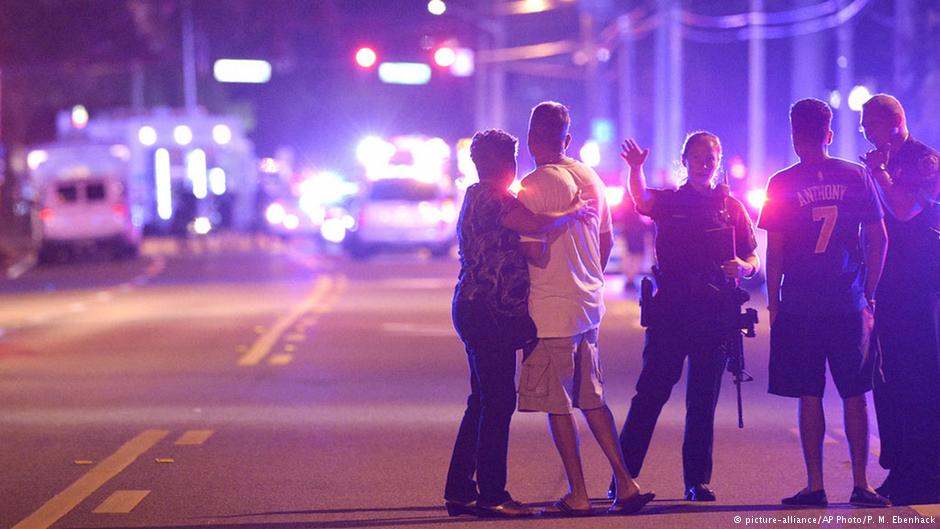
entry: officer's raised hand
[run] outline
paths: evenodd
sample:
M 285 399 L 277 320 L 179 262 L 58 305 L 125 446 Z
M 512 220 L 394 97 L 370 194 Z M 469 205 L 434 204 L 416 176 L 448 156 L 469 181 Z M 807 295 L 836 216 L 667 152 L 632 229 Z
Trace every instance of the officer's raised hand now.
M 643 171 L 643 165 L 647 159 L 650 152 L 648 148 L 642 149 L 634 139 L 631 138 L 626 140 L 622 143 L 620 156 L 627 163 L 630 168 L 630 173 L 627 181 L 629 194 L 633 200 L 638 212 L 646 214 L 651 210 L 654 198 L 647 188 Z
M 649 148 L 641 149 L 635 140 L 631 138 L 626 140 L 622 143 L 620 157 L 632 168 L 637 168 L 643 166 L 649 155 Z

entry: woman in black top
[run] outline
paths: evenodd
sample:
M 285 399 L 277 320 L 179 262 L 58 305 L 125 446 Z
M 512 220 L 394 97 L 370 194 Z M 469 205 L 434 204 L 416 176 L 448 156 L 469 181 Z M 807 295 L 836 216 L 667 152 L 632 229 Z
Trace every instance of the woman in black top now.
M 716 135 L 706 132 L 696 132 L 688 136 L 682 150 L 682 162 L 687 178 L 679 189 L 647 189 L 643 169 L 650 150 L 641 148 L 633 139 L 623 143 L 621 156 L 630 168 L 629 191 L 638 213 L 655 221 L 656 279 L 658 291 L 649 305 L 645 306 L 647 326 L 642 369 L 620 439 L 627 467 L 634 476 L 639 475 L 659 415 L 680 377 L 687 357 L 689 366 L 686 396 L 686 417 L 683 454 L 684 497 L 690 501 L 715 501 L 715 494 L 709 485 L 711 479 L 714 418 L 722 374 L 726 364 L 726 346 L 729 334 L 719 318 L 727 296 L 734 290 L 740 277 L 754 277 L 759 267 L 753 225 L 743 205 L 728 194 L 727 186 L 715 185 L 721 158 L 721 143 Z
M 533 234 L 546 231 L 577 218 L 589 218 L 595 211 L 578 197 L 566 211 L 553 215 L 534 215 L 512 195 L 508 189 L 516 174 L 517 139 L 501 130 L 488 130 L 474 135 L 471 146 L 471 157 L 478 171 L 480 182 L 468 187 L 457 226 L 461 265 L 453 301 L 453 319 L 455 327 L 466 348 L 470 370 L 471 392 L 456 440 L 445 487 L 445 505 L 450 515 L 471 514 L 494 517 L 515 517 L 532 515 L 533 511 L 515 501 L 505 489 L 509 426 L 516 401 L 515 375 L 517 350 L 536 342 L 536 328 L 528 313 L 529 278 L 526 258 L 519 243 L 519 233 Z

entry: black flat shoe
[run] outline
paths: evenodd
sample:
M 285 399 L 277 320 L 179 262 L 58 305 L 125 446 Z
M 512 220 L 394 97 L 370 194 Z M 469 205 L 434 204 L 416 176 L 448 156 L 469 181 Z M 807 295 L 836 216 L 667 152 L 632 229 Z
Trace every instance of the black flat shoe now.
M 509 500 L 499 505 L 491 506 L 477 505 L 476 513 L 479 517 L 494 518 L 516 518 L 529 517 L 535 514 L 534 510 L 514 500 Z
M 655 498 L 655 493 L 650 492 L 646 493 L 638 493 L 628 498 L 620 500 L 616 500 L 607 511 L 608 514 L 619 515 L 627 515 L 636 513 L 640 510 L 647 504 Z
M 890 500 L 879 494 L 859 487 L 854 487 L 851 494 L 849 502 L 851 505 L 863 507 L 890 507 L 892 504 Z
M 477 515 L 477 501 L 461 502 L 445 500 L 445 507 L 449 516 L 454 517 L 464 515 Z
M 546 510 L 543 514 L 547 516 L 572 517 L 587 517 L 594 516 L 594 512 L 591 508 L 585 509 L 576 509 L 570 506 L 564 498 L 561 498 L 553 504 L 551 510 Z
M 707 484 L 697 484 L 687 488 L 685 492 L 685 498 L 687 501 L 700 502 L 707 502 L 716 501 L 716 496 L 713 490 L 708 487 Z
M 793 496 L 781 499 L 781 503 L 784 505 L 799 506 L 806 506 L 825 507 L 828 505 L 828 501 L 824 488 L 816 491 L 808 491 L 804 489 Z

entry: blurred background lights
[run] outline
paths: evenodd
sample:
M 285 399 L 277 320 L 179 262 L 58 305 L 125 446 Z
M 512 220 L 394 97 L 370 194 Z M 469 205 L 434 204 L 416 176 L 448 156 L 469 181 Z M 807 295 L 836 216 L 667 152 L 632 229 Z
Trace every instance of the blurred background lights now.
M 213 66 L 213 73 L 214 77 L 218 82 L 227 83 L 248 83 L 257 84 L 266 83 L 271 79 L 272 68 L 271 64 L 263 60 L 241 59 L 218 59 Z
M 198 234 L 204 235 L 210 232 L 212 228 L 211 221 L 207 217 L 201 216 L 194 219 L 193 224 L 193 231 Z
M 599 144 L 593 140 L 589 140 L 584 144 L 580 150 L 580 155 L 581 161 L 590 167 L 597 167 L 600 163 L 601 157 Z
M 271 224 L 281 224 L 286 216 L 286 211 L 283 205 L 279 203 L 272 203 L 267 208 L 265 212 L 265 219 Z
M 736 179 L 741 179 L 745 178 L 747 173 L 746 166 L 741 158 L 737 157 L 732 159 L 729 169 L 729 172 L 732 177 Z
M 446 3 L 442 0 L 430 0 L 427 5 L 427 11 L 433 15 L 438 16 L 442 15 L 446 10 Z
M 151 146 L 155 144 L 157 140 L 157 132 L 153 127 L 149 126 L 142 126 L 138 131 L 138 141 L 143 145 L 147 146 Z
M 848 106 L 852 111 L 859 112 L 862 110 L 862 106 L 873 96 L 870 91 L 866 86 L 860 85 L 856 85 L 851 90 L 848 96 Z
M 454 62 L 450 69 L 451 74 L 458 77 L 468 77 L 473 75 L 475 67 L 473 50 L 468 48 L 457 48 Z
M 71 111 L 71 120 L 72 126 L 78 129 L 83 129 L 88 124 L 89 118 L 89 114 L 86 108 L 82 105 L 75 105 Z
M 191 128 L 185 125 L 179 125 L 174 128 L 173 133 L 174 140 L 177 144 L 182 145 L 187 145 L 192 142 L 193 138 L 193 134 Z
M 222 124 L 218 124 L 213 127 L 212 131 L 212 135 L 213 139 L 217 144 L 222 145 L 226 145 L 231 141 L 232 137 L 232 132 L 230 128 L 226 125 Z
M 330 218 L 324 220 L 320 230 L 322 237 L 327 241 L 333 243 L 341 243 L 346 237 L 347 228 L 343 219 L 339 218 Z
M 755 210 L 760 210 L 764 204 L 766 200 L 766 190 L 762 188 L 750 189 L 746 194 L 746 200 L 751 207 Z
M 448 68 L 455 64 L 457 57 L 455 50 L 447 45 L 436 50 L 434 54 L 434 60 L 437 65 L 444 68 Z
M 398 63 L 384 62 L 379 65 L 378 72 L 379 77 L 382 82 L 390 84 L 415 85 L 420 85 L 427 84 L 431 78 L 431 69 L 429 65 L 424 63 Z
M 35 170 L 43 163 L 48 160 L 48 153 L 44 150 L 32 150 L 27 156 L 27 165 L 31 170 Z
M 223 195 L 226 191 L 226 172 L 220 167 L 214 167 L 208 170 L 209 187 L 213 195 Z
M 832 90 L 829 96 L 829 102 L 830 106 L 834 109 L 838 109 L 841 107 L 842 99 L 841 93 L 837 90 Z
M 363 47 L 358 49 L 355 55 L 356 64 L 363 68 L 370 68 L 376 64 L 377 60 L 377 53 L 371 48 L 367 47 Z

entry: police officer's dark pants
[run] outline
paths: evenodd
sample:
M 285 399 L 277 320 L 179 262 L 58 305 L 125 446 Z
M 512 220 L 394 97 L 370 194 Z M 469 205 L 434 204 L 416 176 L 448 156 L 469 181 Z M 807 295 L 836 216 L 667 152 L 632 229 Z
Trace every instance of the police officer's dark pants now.
M 684 480 L 687 487 L 702 483 L 709 483 L 711 478 L 714 416 L 720 389 L 721 379 L 726 363 L 726 353 L 718 337 L 704 337 L 688 328 L 651 328 L 647 330 L 645 347 L 643 353 L 643 368 L 636 386 L 636 391 L 620 437 L 620 441 L 626 464 L 632 475 L 639 476 L 660 412 L 669 398 L 672 388 L 680 379 L 685 358 L 689 358 L 689 370 L 687 384 L 685 436 L 683 446 L 683 464 Z
M 889 477 L 891 500 L 899 504 L 940 502 L 940 335 L 940 295 L 904 288 L 882 288 L 879 293 L 876 317 L 877 331 L 882 350 L 882 369 L 885 381 L 876 383 L 874 390 L 874 399 L 881 441 L 880 465 L 890 470 Z
M 459 428 L 447 476 L 445 495 L 446 500 L 465 502 L 476 500 L 482 505 L 492 506 L 501 504 L 512 498 L 505 489 L 507 478 L 507 458 L 510 423 L 516 404 L 515 372 L 516 368 L 516 354 L 514 348 L 479 338 L 486 328 L 486 317 L 480 314 L 477 307 L 455 307 L 454 317 L 458 332 L 465 341 L 470 373 L 471 392 L 467 400 L 467 406 Z

